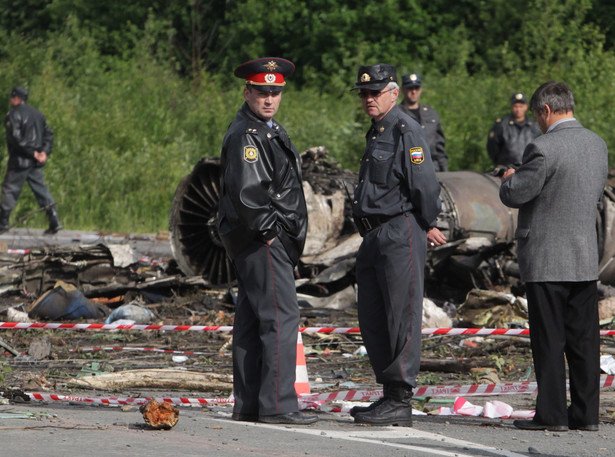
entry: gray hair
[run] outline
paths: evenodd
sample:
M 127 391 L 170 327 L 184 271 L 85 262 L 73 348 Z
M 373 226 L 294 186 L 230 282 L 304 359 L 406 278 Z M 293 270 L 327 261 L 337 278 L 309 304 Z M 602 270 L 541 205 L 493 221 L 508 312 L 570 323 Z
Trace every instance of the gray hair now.
M 550 81 L 541 85 L 534 93 L 531 98 L 529 106 L 531 111 L 535 113 L 540 114 L 545 111 L 544 106 L 548 105 L 552 112 L 557 113 L 574 112 L 575 105 L 573 93 L 569 87 L 564 82 Z
M 400 90 L 398 89 L 400 88 L 397 82 L 392 81 L 387 84 L 386 89 L 391 90 L 396 89 Z

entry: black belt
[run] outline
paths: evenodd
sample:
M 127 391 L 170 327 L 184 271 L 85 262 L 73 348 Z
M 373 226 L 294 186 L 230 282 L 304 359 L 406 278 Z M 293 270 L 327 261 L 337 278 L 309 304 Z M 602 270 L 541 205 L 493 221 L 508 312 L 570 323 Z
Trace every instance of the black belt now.
M 355 217 L 354 219 L 360 234 L 363 236 L 368 232 L 375 229 L 379 227 L 383 224 L 396 217 L 400 214 L 392 216 L 382 216 L 376 215 L 361 217 Z

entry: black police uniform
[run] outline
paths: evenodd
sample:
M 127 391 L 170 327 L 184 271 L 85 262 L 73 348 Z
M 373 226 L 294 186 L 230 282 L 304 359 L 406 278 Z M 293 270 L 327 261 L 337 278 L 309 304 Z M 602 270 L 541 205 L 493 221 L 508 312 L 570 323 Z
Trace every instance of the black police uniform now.
M 380 122 L 373 123 L 366 137 L 367 145 L 359 173 L 359 183 L 354 194 L 353 215 L 364 238 L 357 256 L 356 269 L 358 288 L 358 308 L 361 332 L 378 382 L 384 384 L 396 382 L 414 387 L 419 369 L 424 273 L 427 244 L 426 231 L 435 221 L 440 211 L 439 184 L 436 178 L 426 142 L 419 125 L 395 106 Z
M 488 135 L 487 145 L 487 149 L 490 159 L 497 165 L 504 165 L 517 167 L 521 165 L 524 151 L 526 146 L 535 138 L 541 134 L 540 128 L 536 122 L 527 118 L 520 122 L 515 121 L 513 115 L 509 115 L 496 120 Z M 527 103 L 527 99 L 524 93 L 520 92 L 515 92 L 511 98 L 511 104 L 520 103 Z
M 239 295 L 235 311 L 233 338 L 233 365 L 235 402 L 233 418 L 237 420 L 254 420 L 269 416 L 297 413 L 298 405 L 295 383 L 297 337 L 300 317 L 294 280 L 294 267 L 303 249 L 307 230 L 307 209 L 302 188 L 300 159 L 285 130 L 274 120 L 270 125 L 256 116 L 245 103 L 238 112 L 224 138 L 221 156 L 222 182 L 219 212 L 219 233 L 223 244 L 235 267 L 238 280 Z M 271 246 L 265 242 L 275 239 Z
M 40 207 L 46 207 L 50 222 L 50 226 L 45 233 L 56 233 L 61 227 L 55 207 L 55 203 L 47 185 L 44 183 L 43 165 L 34 158 L 35 151 L 46 152 L 48 158 L 52 151 L 54 135 L 42 113 L 26 103 L 28 93 L 24 88 L 16 87 L 11 91 L 10 96 L 16 96 L 23 100 L 20 104 L 12 108 L 5 117 L 6 138 L 9 156 L 7 170 L 2 188 L 2 196 L 0 218 L 0 231 L 8 230 L 10 213 L 15 207 L 23 185 L 27 180 Z
M 411 407 L 409 402 L 419 369 L 420 355 L 424 270 L 427 245 L 426 231 L 433 225 L 440 210 L 439 184 L 436 178 L 427 143 L 420 125 L 401 111 L 397 104 L 379 122 L 373 122 L 366 136 L 366 149 L 361 162 L 358 185 L 354 192 L 353 216 L 363 238 L 356 260 L 356 276 L 358 287 L 358 315 L 361 332 L 377 382 L 384 384 L 384 398 L 392 397 L 392 404 L 374 405 L 373 412 L 366 407 L 355 415 L 355 422 L 391 424 L 396 423 L 411 425 Z M 382 87 L 365 84 L 368 89 L 382 89 L 388 79 L 394 79 L 395 67 L 380 64 L 360 67 L 358 81 L 385 81 Z M 363 85 L 359 82 L 354 89 Z
M 445 139 L 438 114 L 431 106 L 427 105 L 419 104 L 419 108 L 416 110 L 409 109 L 403 102 L 399 106 L 403 112 L 407 114 L 422 126 L 426 138 L 430 148 L 433 165 L 436 172 L 448 171 L 448 157 L 445 151 Z

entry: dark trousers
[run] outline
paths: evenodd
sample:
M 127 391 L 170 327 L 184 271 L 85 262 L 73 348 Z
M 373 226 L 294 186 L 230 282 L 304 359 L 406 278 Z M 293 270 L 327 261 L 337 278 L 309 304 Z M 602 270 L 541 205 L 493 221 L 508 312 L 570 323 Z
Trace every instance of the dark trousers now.
M 28 182 L 40 207 L 45 207 L 53 204 L 54 201 L 48 188 L 44 181 L 43 167 L 31 167 L 26 169 L 10 168 L 7 170 L 2 188 L 2 196 L 1 209 L 5 212 L 9 212 L 14 209 L 23 186 L 26 181 Z
M 598 424 L 599 410 L 600 355 L 599 350 L 599 323 L 597 301 L 597 281 L 588 282 L 530 282 L 526 284 L 529 312 L 531 346 L 538 386 L 535 421 L 549 425 L 568 425 L 572 427 L 583 425 Z M 568 363 L 570 386 L 570 406 L 566 408 L 566 359 Z
M 284 414 L 299 411 L 295 387 L 297 339 L 300 318 L 293 272 L 294 268 L 281 242 L 276 238 L 271 246 L 258 242 L 253 243 L 234 260 L 238 281 L 239 292 L 235 313 L 233 336 L 234 413 L 254 415 L 267 415 Z
M 362 336 L 377 382 L 382 384 L 401 383 L 415 388 L 420 365 L 422 312 L 424 281 L 424 271 L 426 252 L 426 232 L 420 227 L 412 214 L 398 216 L 366 234 L 359 250 L 356 261 L 356 275 L 358 287 L 358 316 Z

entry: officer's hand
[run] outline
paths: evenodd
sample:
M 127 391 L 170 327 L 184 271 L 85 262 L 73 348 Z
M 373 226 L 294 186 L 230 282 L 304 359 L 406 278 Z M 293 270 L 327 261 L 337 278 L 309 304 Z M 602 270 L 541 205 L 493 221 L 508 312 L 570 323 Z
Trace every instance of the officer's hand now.
M 40 163 L 43 164 L 45 163 L 47 159 L 47 155 L 46 152 L 42 151 L 41 152 L 37 151 L 35 151 L 34 155 L 36 160 Z
M 440 246 L 446 243 L 446 238 L 438 228 L 433 227 L 428 230 L 427 235 L 428 246 L 433 248 L 434 247 Z
M 505 171 L 501 177 L 501 181 L 503 181 L 507 179 L 515 173 L 515 169 L 513 168 L 509 168 L 509 169 Z

